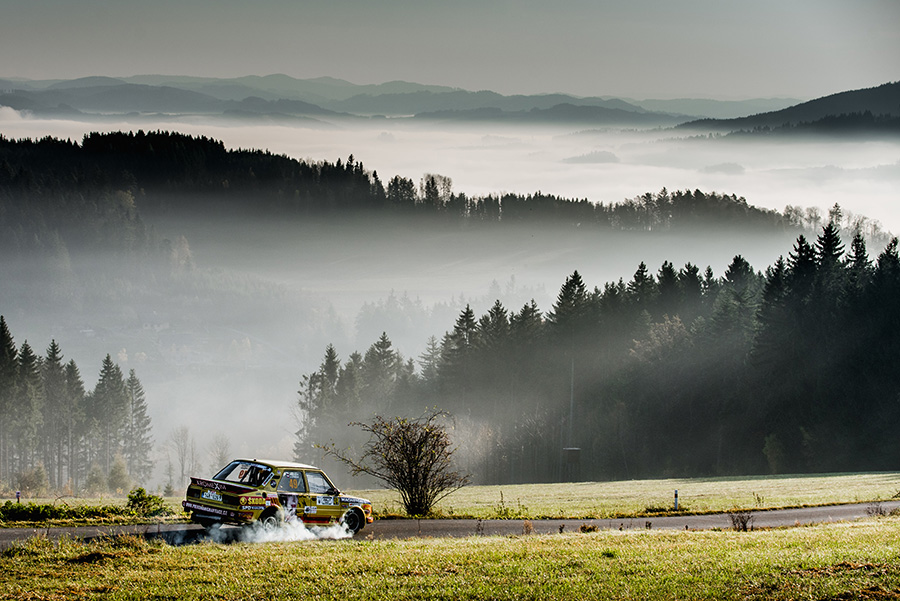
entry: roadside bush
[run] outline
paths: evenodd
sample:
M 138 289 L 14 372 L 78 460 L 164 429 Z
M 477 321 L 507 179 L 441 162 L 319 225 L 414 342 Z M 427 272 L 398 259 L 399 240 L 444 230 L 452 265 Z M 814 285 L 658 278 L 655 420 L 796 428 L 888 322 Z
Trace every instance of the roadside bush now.
M 81 505 L 77 506 L 27 503 L 15 503 L 7 500 L 0 508 L 0 521 L 7 522 L 44 522 L 50 520 L 83 520 L 109 518 L 129 515 L 130 511 L 127 507 L 114 505 Z
M 162 497 L 148 493 L 141 486 L 132 490 L 128 495 L 128 499 L 126 507 L 136 515 L 146 517 L 168 515 L 173 513 Z

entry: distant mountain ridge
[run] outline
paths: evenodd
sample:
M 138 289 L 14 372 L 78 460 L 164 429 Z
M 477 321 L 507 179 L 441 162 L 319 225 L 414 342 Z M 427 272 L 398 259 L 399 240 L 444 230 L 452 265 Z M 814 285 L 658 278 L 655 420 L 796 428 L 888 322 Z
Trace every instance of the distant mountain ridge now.
M 54 118 L 68 116 L 85 119 L 121 114 L 211 115 L 220 117 L 310 123 L 321 120 L 323 126 L 332 127 L 328 120 L 385 117 L 462 122 L 467 121 L 627 127 L 679 127 L 724 133 L 767 130 L 794 131 L 822 131 L 828 133 L 894 133 L 900 131 L 900 81 L 866 89 L 842 92 L 800 103 L 789 99 L 755 99 L 744 101 L 721 101 L 702 99 L 646 100 L 642 101 L 609 97 L 578 97 L 566 94 L 503 95 L 489 90 L 474 91 L 402 81 L 361 85 L 330 77 L 299 79 L 282 74 L 229 78 L 153 75 L 118 77 L 93 76 L 74 79 L 33 81 L 15 78 L 0 79 L 0 105 Z
M 683 124 L 682 127 L 727 131 L 750 130 L 762 128 L 781 128 L 813 123 L 843 115 L 863 114 L 867 112 L 875 116 L 894 118 L 900 117 L 900 82 L 893 82 L 874 87 L 837 93 L 805 102 L 783 109 L 735 119 L 708 119 L 698 120 Z
M 551 109 L 559 105 L 586 106 L 620 110 L 636 114 L 656 113 L 676 116 L 682 121 L 694 117 L 747 115 L 749 108 L 757 108 L 764 102 L 767 108 L 788 106 L 793 101 L 788 99 L 764 101 L 735 101 L 726 103 L 720 101 L 658 100 L 637 101 L 612 97 L 579 97 L 566 94 L 503 95 L 489 90 L 471 91 L 451 87 L 400 81 L 361 85 L 330 77 L 299 79 L 281 74 L 224 78 L 158 75 L 149 74 L 124 77 L 91 76 L 69 80 L 27 80 L 15 78 L 0 79 L 0 104 L 19 109 L 56 114 L 63 112 L 208 112 L 217 113 L 235 108 L 224 103 L 256 98 L 268 101 L 299 101 L 317 108 L 305 107 L 302 114 L 311 115 L 346 113 L 363 116 L 408 116 L 439 111 L 462 111 L 480 109 L 496 109 L 511 112 Z M 711 114 L 691 110 L 692 106 L 709 108 L 715 107 Z M 141 101 L 134 97 L 144 90 L 149 98 Z M 173 90 L 196 94 L 178 96 Z

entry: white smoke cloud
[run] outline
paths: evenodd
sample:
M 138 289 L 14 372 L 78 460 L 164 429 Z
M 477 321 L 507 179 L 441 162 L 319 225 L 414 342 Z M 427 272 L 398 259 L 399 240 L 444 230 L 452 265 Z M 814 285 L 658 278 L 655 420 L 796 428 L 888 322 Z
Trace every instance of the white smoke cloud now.
M 312 526 L 308 527 L 300 520 L 293 521 L 284 523 L 278 527 L 267 529 L 258 524 L 243 528 L 239 538 L 241 542 L 257 544 L 279 542 L 290 542 L 314 540 L 335 540 L 351 538 L 353 534 L 342 524 L 338 523 L 327 526 Z M 214 542 L 225 542 L 217 539 L 217 535 L 222 531 L 212 530 L 210 535 Z

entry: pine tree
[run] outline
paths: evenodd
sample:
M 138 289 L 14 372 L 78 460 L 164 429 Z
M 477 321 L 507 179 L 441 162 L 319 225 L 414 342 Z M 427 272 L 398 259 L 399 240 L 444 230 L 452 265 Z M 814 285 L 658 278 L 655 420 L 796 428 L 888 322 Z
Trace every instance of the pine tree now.
M 367 402 L 372 404 L 378 412 L 386 410 L 391 404 L 394 386 L 402 360 L 398 353 L 394 351 L 391 340 L 384 331 L 377 341 L 370 346 L 365 353 L 362 367 L 363 377 L 363 395 Z
M 320 391 L 321 397 L 320 401 L 323 407 L 326 412 L 335 412 L 341 414 L 345 412 L 346 408 L 344 400 L 337 396 L 337 385 L 340 371 L 341 363 L 333 344 L 328 344 L 325 351 L 325 355 L 319 368 L 320 378 Z
M 649 311 L 651 307 L 651 302 L 655 296 L 656 292 L 656 284 L 653 277 L 649 272 L 645 263 L 642 261 L 639 265 L 632 279 L 627 285 L 627 289 L 629 301 L 632 306 L 636 307 L 638 311 Z
M 467 409 L 471 400 L 469 395 L 473 387 L 472 379 L 474 374 L 475 364 L 475 351 L 477 347 L 478 325 L 472 308 L 468 303 L 457 319 L 452 332 L 446 334 L 442 342 L 440 377 L 442 389 L 461 401 L 463 407 Z
M 11 468 L 10 453 L 13 418 L 13 400 L 16 394 L 16 376 L 18 369 L 18 352 L 4 317 L 0 315 L 0 485 L 9 484 L 11 477 Z
M 817 265 L 814 250 L 809 244 L 803 235 L 800 235 L 795 243 L 793 252 L 789 254 L 788 263 L 788 284 L 790 291 L 790 300 L 796 310 L 801 310 L 808 302 L 813 291 Z
M 64 436 L 66 447 L 66 464 L 68 469 L 67 478 L 72 481 L 74 490 L 79 490 L 80 484 L 86 477 L 90 465 L 81 461 L 82 440 L 86 434 L 85 403 L 85 388 L 78 368 L 73 359 L 66 364 L 65 371 L 66 394 L 65 399 L 64 412 L 71 417 L 66 420 Z
M 43 385 L 45 400 L 42 417 L 43 425 L 42 431 L 43 455 L 44 464 L 48 469 L 51 488 L 58 489 L 63 485 L 63 460 L 65 441 L 63 434 L 66 422 L 70 417 L 66 412 L 66 386 L 64 368 L 62 361 L 62 354 L 56 341 L 52 340 L 48 348 L 45 360 L 42 367 Z
M 815 299 L 829 310 L 833 312 L 841 300 L 841 296 L 844 286 L 844 265 L 842 259 L 844 252 L 839 229 L 832 220 L 824 227 L 815 244 L 816 278 L 814 294 Z
M 872 263 L 868 255 L 865 239 L 860 232 L 857 232 L 852 239 L 850 252 L 846 259 L 847 277 L 846 283 L 848 296 L 854 299 L 858 299 L 859 295 L 867 286 L 872 276 Z
M 581 325 L 588 310 L 587 305 L 588 296 L 586 287 L 580 274 L 576 269 L 571 276 L 567 277 L 558 294 L 556 302 L 547 317 L 547 321 L 558 334 L 566 339 L 570 338 Z
M 498 299 L 487 313 L 479 319 L 476 355 L 476 384 L 492 398 L 494 416 L 499 414 L 499 404 L 511 401 L 511 373 L 507 366 L 509 361 L 510 329 L 508 313 Z
M 111 465 L 107 479 L 107 488 L 110 493 L 120 495 L 125 493 L 130 489 L 131 481 L 125 460 L 121 454 L 117 454 Z
M 792 326 L 785 307 L 785 299 L 787 295 L 787 266 L 783 257 L 779 257 L 774 265 L 766 269 L 765 282 L 762 298 L 758 312 L 757 320 L 759 325 L 754 347 L 754 358 L 757 363 L 769 370 L 785 366 L 782 355 L 785 349 L 785 337 L 791 335 Z
M 421 375 L 424 382 L 433 392 L 436 388 L 437 384 L 438 371 L 440 360 L 440 346 L 437 341 L 436 337 L 432 335 L 427 339 L 425 349 L 419 357 L 419 363 L 421 370 Z
M 679 284 L 679 278 L 671 262 L 665 260 L 657 275 L 657 289 L 658 291 L 656 317 L 661 320 L 664 316 L 675 317 L 681 314 L 682 301 L 681 288 Z
M 41 361 L 34 353 L 26 340 L 19 351 L 17 379 L 17 392 L 12 409 L 16 463 L 19 471 L 33 467 L 38 463 L 38 456 L 42 424 L 42 410 L 44 402 L 43 384 L 40 371 Z
M 357 352 L 353 352 L 348 357 L 340 371 L 336 388 L 336 393 L 343 401 L 348 413 L 355 416 L 355 412 L 359 410 L 361 404 L 360 397 L 362 382 L 363 358 L 361 354 Z
M 131 369 L 125 385 L 125 389 L 129 407 L 124 446 L 124 459 L 128 475 L 137 482 L 143 482 L 149 479 L 152 474 L 153 464 L 151 457 L 153 450 L 151 420 L 147 413 L 147 405 L 142 384 L 136 375 L 135 370 Z
M 91 406 L 90 416 L 97 423 L 99 432 L 102 438 L 101 443 L 101 460 L 104 473 L 108 474 L 115 455 L 121 451 L 125 429 L 128 419 L 128 408 L 130 404 L 126 391 L 124 379 L 121 369 L 112 360 L 108 353 L 103 361 L 99 378 L 90 400 Z
M 700 275 L 698 267 L 689 262 L 678 272 L 678 285 L 683 305 L 682 304 L 681 316 L 685 325 L 689 327 L 696 317 L 703 314 L 703 281 Z

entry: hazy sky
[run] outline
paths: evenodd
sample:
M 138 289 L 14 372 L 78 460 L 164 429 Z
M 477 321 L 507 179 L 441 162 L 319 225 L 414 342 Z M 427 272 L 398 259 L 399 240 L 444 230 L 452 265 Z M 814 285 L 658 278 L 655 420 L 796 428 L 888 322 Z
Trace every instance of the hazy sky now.
M 785 96 L 804 99 L 900 79 L 900 3 L 896 0 L 555 0 L 153 0 L 0 0 L 0 77 L 52 78 L 159 73 L 224 77 L 283 73 L 300 78 L 331 76 L 362 84 L 403 80 L 512 93 L 566 92 L 581 95 L 616 95 L 640 98 L 695 96 L 726 98 Z

